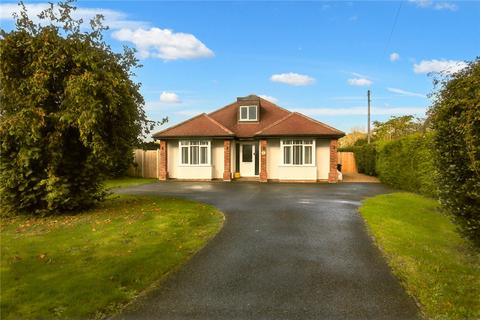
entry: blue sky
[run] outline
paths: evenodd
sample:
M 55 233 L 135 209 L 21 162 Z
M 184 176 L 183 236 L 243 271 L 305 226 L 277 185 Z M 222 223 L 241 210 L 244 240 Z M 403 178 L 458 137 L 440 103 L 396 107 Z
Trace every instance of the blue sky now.
M 103 13 L 112 29 L 107 32 L 106 39 L 116 51 L 125 45 L 138 48 L 143 68 L 137 70 L 137 81 L 141 82 L 148 116 L 155 121 L 167 116 L 171 119 L 168 126 L 188 118 L 198 113 L 212 111 L 234 101 L 236 97 L 254 93 L 267 96 L 279 105 L 289 109 L 299 111 L 347 132 L 354 128 L 366 129 L 366 93 L 369 88 L 372 92 L 372 120 L 386 120 L 392 115 L 412 114 L 423 116 L 430 103 L 426 95 L 433 90 L 432 77 L 426 73 L 438 71 L 454 72 L 463 66 L 462 60 L 471 60 L 480 54 L 480 2 L 405 0 L 404 1 L 332 2 L 169 2 L 147 1 L 79 1 L 77 15 L 87 18 L 96 13 Z M 11 11 L 16 7 L 13 3 L 3 2 L 0 6 L 0 23 L 4 29 L 12 29 Z M 30 13 L 38 12 L 44 2 L 27 2 Z

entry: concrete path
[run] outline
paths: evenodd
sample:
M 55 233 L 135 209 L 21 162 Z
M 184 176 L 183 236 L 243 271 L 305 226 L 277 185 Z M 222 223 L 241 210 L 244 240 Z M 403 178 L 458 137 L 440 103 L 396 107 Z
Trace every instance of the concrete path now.
M 115 318 L 122 319 L 414 319 L 418 314 L 416 306 L 403 290 L 367 234 L 364 223 L 356 211 L 363 198 L 390 191 L 381 184 L 291 184 L 166 182 L 121 189 L 116 192 L 134 194 L 175 196 L 193 199 L 213 204 L 226 214 L 226 223 L 221 232 L 199 253 L 190 260 L 182 269 L 171 276 L 159 287 Z
M 377 177 L 369 176 L 364 174 L 358 173 L 344 173 L 343 176 L 343 183 L 353 183 L 351 182 L 360 183 L 380 183 L 380 181 Z

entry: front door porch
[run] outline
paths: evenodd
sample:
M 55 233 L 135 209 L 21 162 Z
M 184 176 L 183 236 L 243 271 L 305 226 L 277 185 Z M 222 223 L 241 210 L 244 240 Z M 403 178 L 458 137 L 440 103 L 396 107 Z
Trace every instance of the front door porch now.
M 259 178 L 259 145 L 258 141 L 242 141 L 237 143 L 236 158 L 236 170 L 240 175 L 241 178 Z

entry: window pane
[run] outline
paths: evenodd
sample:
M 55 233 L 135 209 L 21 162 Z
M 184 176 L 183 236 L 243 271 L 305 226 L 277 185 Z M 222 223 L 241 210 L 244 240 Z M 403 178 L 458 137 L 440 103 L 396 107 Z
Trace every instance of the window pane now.
M 302 164 L 302 146 L 300 145 L 294 145 L 293 148 L 293 164 L 298 165 Z
M 250 106 L 248 107 L 249 113 L 248 119 L 251 120 L 256 120 L 257 118 L 257 107 L 255 106 Z
M 181 154 L 181 163 L 184 164 L 188 164 L 188 147 L 182 147 L 181 150 L 182 151 Z
M 240 118 L 242 120 L 247 120 L 248 118 L 248 108 L 246 107 L 241 107 L 240 110 L 241 113 Z
M 208 141 L 200 141 L 200 145 L 208 145 Z
M 199 145 L 199 141 L 190 141 L 190 145 Z
M 198 164 L 199 162 L 199 147 L 197 146 L 191 146 L 190 149 L 190 164 Z
M 189 143 L 189 142 L 185 140 L 181 140 L 183 141 L 180 141 L 180 145 L 188 145 Z
M 201 147 L 200 150 L 200 164 L 207 164 L 208 160 L 208 148 L 206 147 Z
M 306 144 L 312 144 L 312 140 L 304 140 L 303 143 Z
M 284 160 L 284 164 L 291 164 L 291 146 L 284 146 L 284 156 L 283 154 Z
M 243 146 L 242 144 L 242 161 L 245 162 L 252 162 L 252 145 L 248 144 L 244 144 Z
M 312 146 L 305 146 L 305 153 L 304 155 L 305 159 L 304 164 L 312 164 Z

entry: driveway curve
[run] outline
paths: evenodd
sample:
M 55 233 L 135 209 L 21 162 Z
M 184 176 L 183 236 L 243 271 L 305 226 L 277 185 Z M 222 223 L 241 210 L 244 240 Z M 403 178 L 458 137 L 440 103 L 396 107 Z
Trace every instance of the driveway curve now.
M 218 235 L 180 270 L 172 275 L 157 289 L 152 290 L 147 296 L 140 299 L 115 318 L 120 319 L 413 319 L 418 317 L 418 311 L 414 302 L 404 291 L 368 235 L 364 224 L 357 212 L 361 199 L 391 191 L 381 184 L 283 184 L 196 182 L 165 182 L 120 189 L 118 193 L 183 197 L 208 203 L 214 205 L 226 214 L 226 223 Z

